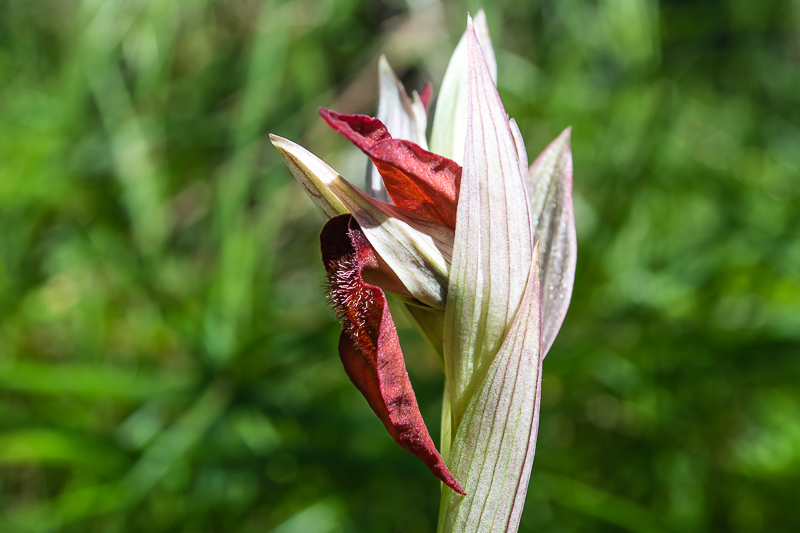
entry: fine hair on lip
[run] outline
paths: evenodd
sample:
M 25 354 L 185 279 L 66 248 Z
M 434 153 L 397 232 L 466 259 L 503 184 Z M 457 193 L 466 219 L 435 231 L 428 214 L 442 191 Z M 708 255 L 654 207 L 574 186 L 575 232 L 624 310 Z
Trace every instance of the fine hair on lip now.
M 326 296 L 337 317 L 344 325 L 347 332 L 359 342 L 371 338 L 366 333 L 367 324 L 365 319 L 369 310 L 374 303 L 372 293 L 361 277 L 360 267 L 356 258 L 356 253 L 341 257 L 336 261 L 329 263 L 327 270 Z

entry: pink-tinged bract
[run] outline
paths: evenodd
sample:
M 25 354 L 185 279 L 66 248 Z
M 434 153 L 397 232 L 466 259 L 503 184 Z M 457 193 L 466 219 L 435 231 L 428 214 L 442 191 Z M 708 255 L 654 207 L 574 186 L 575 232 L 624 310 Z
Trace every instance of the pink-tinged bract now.
M 469 63 L 466 143 L 463 174 L 459 196 L 458 214 L 445 315 L 444 336 L 444 356 L 453 417 L 453 427 L 457 427 L 475 388 L 479 384 L 505 337 L 508 326 L 519 308 L 528 275 L 534 242 L 526 187 L 508 117 L 493 81 L 476 35 L 470 23 L 468 27 L 467 52 Z
M 543 352 L 545 356 L 555 340 L 566 315 L 572 295 L 577 259 L 577 243 L 572 194 L 573 165 L 570 144 L 571 129 L 567 128 L 538 156 L 531 166 L 528 174 L 532 216 L 534 221 L 534 237 L 541 243 L 542 269 Z

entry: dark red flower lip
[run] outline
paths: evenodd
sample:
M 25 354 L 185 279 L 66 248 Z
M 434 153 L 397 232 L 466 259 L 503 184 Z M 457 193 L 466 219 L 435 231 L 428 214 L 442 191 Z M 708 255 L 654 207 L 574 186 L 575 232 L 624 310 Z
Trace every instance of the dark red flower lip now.
M 343 325 L 339 343 L 339 353 L 346 372 L 396 442 L 422 460 L 436 477 L 459 494 L 465 494 L 437 451 L 423 420 L 408 376 L 396 331 L 384 293 L 379 287 L 365 283 L 362 274 L 365 269 L 375 270 L 378 276 L 390 276 L 394 274 L 380 272 L 385 268 L 352 215 L 342 215 L 330 219 L 320 234 L 322 254 L 329 284 L 329 298 Z

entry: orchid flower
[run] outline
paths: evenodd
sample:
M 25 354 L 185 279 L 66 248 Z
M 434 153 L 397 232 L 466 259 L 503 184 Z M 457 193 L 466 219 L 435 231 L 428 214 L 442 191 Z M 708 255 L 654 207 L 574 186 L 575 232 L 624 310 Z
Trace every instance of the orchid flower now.
M 568 128 L 529 165 L 519 126 L 506 113 L 495 86 L 496 64 L 483 11 L 467 21 L 467 28 L 450 61 L 440 91 L 429 150 L 424 136 L 431 89 L 409 96 L 384 58 L 379 63 L 380 98 L 377 118 L 320 110 L 321 118 L 361 149 L 373 163 L 367 175 L 367 195 L 321 160 L 292 141 L 270 135 L 285 162 L 328 221 L 321 233 L 322 254 L 329 285 L 329 299 L 343 325 L 338 350 L 346 372 L 396 442 L 420 458 L 449 489 L 443 489 L 439 531 L 517 531 L 535 450 L 543 362 L 566 316 L 575 275 L 576 241 L 572 199 L 572 163 Z M 387 303 L 386 292 L 400 299 L 413 322 L 441 357 L 445 375 L 441 452 L 436 449 L 423 420 L 407 374 L 394 324 Z

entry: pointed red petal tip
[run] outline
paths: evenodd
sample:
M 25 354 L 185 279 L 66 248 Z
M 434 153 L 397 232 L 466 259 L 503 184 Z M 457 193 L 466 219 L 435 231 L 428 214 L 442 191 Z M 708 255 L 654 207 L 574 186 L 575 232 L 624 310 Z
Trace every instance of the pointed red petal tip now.
M 349 214 L 330 219 L 323 229 L 320 237 L 323 257 L 329 283 L 329 297 L 343 325 L 339 346 L 340 358 L 349 377 L 363 395 L 395 441 L 423 461 L 434 475 L 459 494 L 465 494 L 436 449 L 422 418 L 405 366 L 398 339 L 383 290 L 362 281 L 363 268 L 379 268 L 380 262 L 357 223 Z
M 366 115 L 350 114 L 340 114 L 330 110 L 320 107 L 319 112 L 322 118 L 334 129 L 342 134 L 363 150 L 367 149 L 377 142 L 386 139 L 392 138 L 384 124 L 380 120 Z
M 420 100 L 425 108 L 427 114 L 429 113 L 429 109 L 431 101 L 432 93 L 432 85 L 429 81 L 425 86 L 423 90 L 419 95 Z
M 456 211 L 462 168 L 453 161 L 423 149 L 416 144 L 405 140 L 392 139 L 386 127 L 377 119 L 361 115 L 347 115 L 320 108 L 320 115 L 334 129 L 341 133 L 369 156 L 380 172 L 387 190 L 395 205 L 419 215 L 432 219 L 450 228 L 455 229 Z

